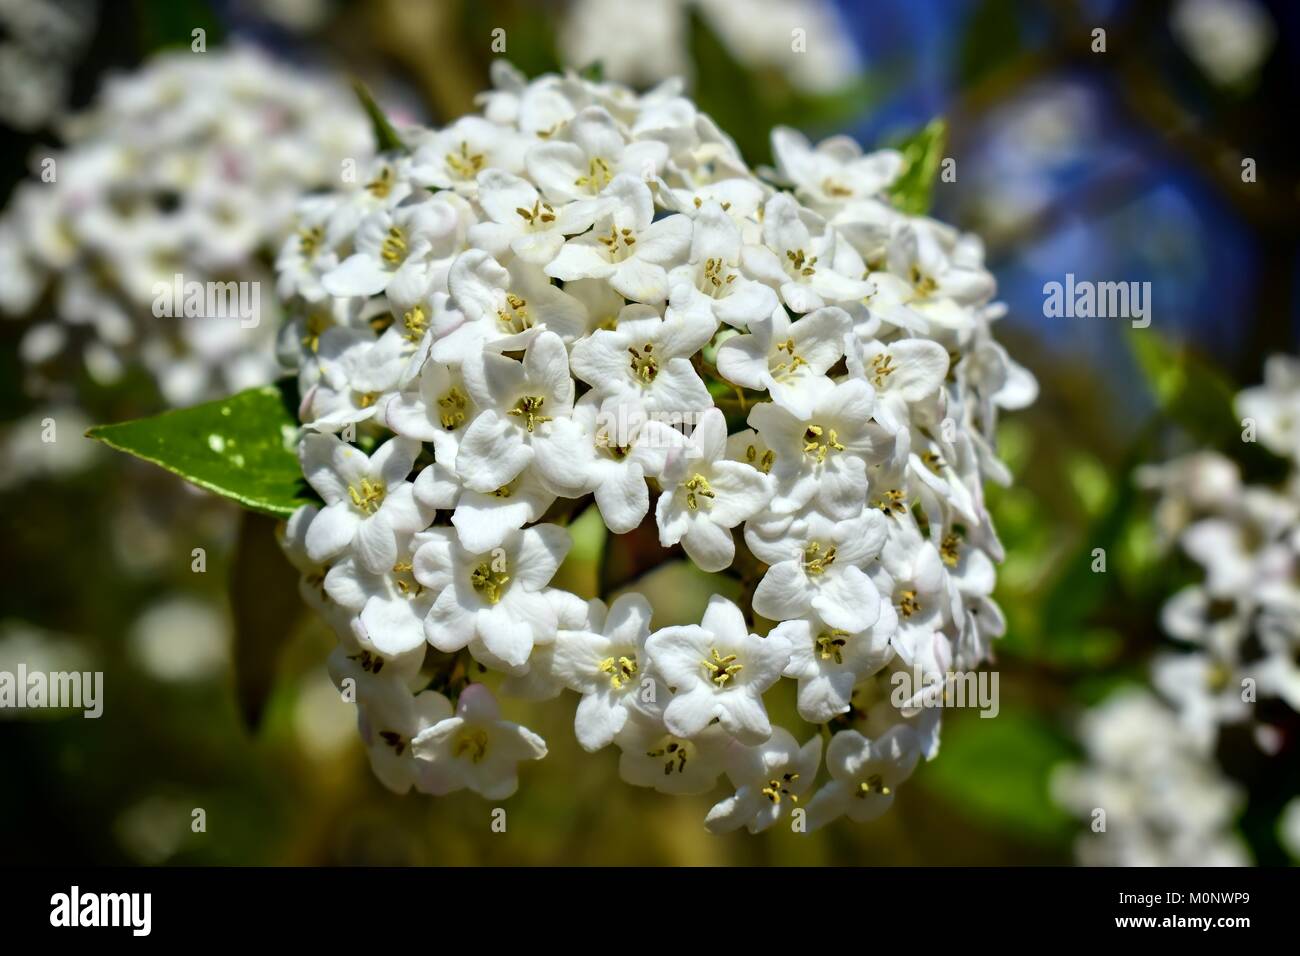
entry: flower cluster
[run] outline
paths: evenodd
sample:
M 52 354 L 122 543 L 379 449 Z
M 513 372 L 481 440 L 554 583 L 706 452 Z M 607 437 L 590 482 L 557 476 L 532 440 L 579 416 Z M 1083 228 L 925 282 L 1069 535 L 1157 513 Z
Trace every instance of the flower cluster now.
M 492 692 L 467 676 L 475 670 L 501 673 L 500 692 L 537 700 L 577 692 L 576 738 L 587 751 L 617 745 L 624 780 L 676 795 L 709 791 L 725 770 L 735 791 L 708 814 L 710 829 L 766 828 L 807 796 L 808 825 L 880 815 L 920 758 L 936 754 L 943 680 L 986 659 L 1004 621 L 990 597 L 1001 549 L 983 502 L 983 479 L 1005 477 L 991 444 L 998 411 L 1032 402 L 1037 384 L 992 337 L 994 287 L 978 241 L 931 219 L 904 215 L 886 197 L 904 162 L 896 151 L 867 154 L 843 137 L 814 146 L 790 129 L 773 132 L 779 189 L 752 173 L 726 135 L 670 82 L 643 94 L 570 74 L 527 80 L 499 61 L 481 111 L 438 130 L 404 130 L 409 152 L 377 157 L 358 191 L 310 199 L 278 262 L 289 313 L 281 354 L 298 356 L 303 472 L 324 503 L 297 511 L 285 530 L 286 549 L 303 572 L 303 592 L 341 635 L 332 671 L 355 696 L 375 772 L 392 789 L 443 793 L 463 786 L 494 799 L 514 791 L 517 763 L 546 754 L 537 735 L 502 719 Z M 715 595 L 699 623 L 653 628 L 650 602 L 637 592 L 587 601 L 550 585 L 571 544 L 565 519 L 590 506 L 616 536 L 645 526 L 704 570 L 743 577 L 753 609 Z M 801 741 L 769 720 L 763 695 L 783 677 L 796 681 L 799 715 L 834 732 L 825 754 L 829 778 L 817 787 L 823 738 Z
M 347 91 L 280 66 L 251 49 L 160 55 L 139 72 L 110 79 L 90 110 L 64 122 L 65 149 L 35 156 L 36 176 L 18 186 L 0 223 L 0 312 L 39 318 L 22 340 L 21 355 L 37 369 L 65 354 L 79 354 L 92 378 L 105 383 L 119 378 L 127 365 L 140 362 L 154 374 L 166 401 L 177 406 L 272 380 L 276 375 L 273 320 L 257 314 L 246 320 L 182 314 L 181 304 L 173 304 L 171 317 L 156 317 L 159 283 L 170 287 L 178 274 L 184 283 L 257 283 L 258 300 L 271 304 L 268 264 L 293 221 L 295 206 L 305 191 L 339 186 L 346 162 L 359 163 L 374 155 L 367 124 Z
M 1200 451 L 1139 471 L 1139 482 L 1162 493 L 1155 512 L 1158 533 L 1166 544 L 1173 542 L 1203 571 L 1203 579 L 1176 593 L 1163 607 L 1162 628 L 1187 649 L 1158 655 L 1152 663 L 1151 678 L 1159 697 L 1144 693 L 1090 716 L 1089 749 L 1095 767 L 1063 784 L 1064 801 L 1085 813 L 1096 806 L 1121 815 L 1120 830 L 1104 840 L 1085 841 L 1084 857 L 1095 862 L 1177 865 L 1200 860 L 1206 846 L 1216 848 L 1205 858 L 1224 863 L 1249 859 L 1227 833 L 1240 803 L 1231 784 L 1222 777 L 1213 758 L 1224 727 L 1245 727 L 1265 754 L 1276 750 L 1280 740 L 1263 707 L 1279 707 L 1300 712 L 1300 460 L 1300 361 L 1277 355 L 1267 362 L 1265 384 L 1242 391 L 1235 402 L 1245 438 L 1288 460 L 1290 472 L 1281 487 L 1246 484 L 1236 463 L 1214 451 Z M 1163 798 L 1137 798 L 1159 790 Z

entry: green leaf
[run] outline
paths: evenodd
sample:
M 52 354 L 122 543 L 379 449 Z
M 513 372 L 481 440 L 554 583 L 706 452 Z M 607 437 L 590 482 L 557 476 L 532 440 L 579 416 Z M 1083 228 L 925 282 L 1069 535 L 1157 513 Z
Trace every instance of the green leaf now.
M 300 506 L 315 500 L 303 478 L 294 447 L 298 429 L 296 389 L 291 379 L 275 385 L 250 389 L 224 399 L 123 423 L 94 426 L 86 436 L 166 469 L 200 487 L 237 502 L 250 510 L 285 518 Z
M 276 522 L 266 515 L 244 512 L 240 526 L 237 546 L 231 568 L 230 599 L 234 622 L 234 673 L 236 696 L 241 715 L 250 730 L 257 729 L 276 679 L 281 653 L 292 635 L 303 608 L 298 586 L 298 573 L 286 560 L 275 536 Z
M 917 784 L 987 824 L 1033 842 L 1046 845 L 1062 845 L 1076 828 L 1071 818 L 1052 801 L 1048 782 L 1054 767 L 1074 757 L 1070 744 L 1045 721 L 1029 712 L 1004 706 L 996 717 L 986 719 L 970 714 L 961 714 L 959 719 L 945 721 L 941 754 L 918 773 Z
M 1164 415 L 1186 430 L 1202 445 L 1225 445 L 1236 438 L 1239 427 L 1233 408 L 1235 387 L 1221 372 L 1183 346 L 1176 345 L 1152 328 L 1130 329 L 1128 340 L 1134 357 L 1152 392 L 1156 405 Z
M 370 120 L 377 150 L 381 152 L 397 151 L 402 152 L 409 152 L 409 148 L 401 138 L 393 125 L 366 86 L 360 80 L 353 80 L 352 86 L 357 97 Z
M 599 83 L 603 81 L 604 77 L 604 70 L 603 61 L 598 59 L 590 63 L 579 71 L 580 77 L 590 82 Z
M 897 208 L 910 215 L 924 215 L 929 211 L 932 201 L 933 185 L 942 161 L 947 136 L 946 123 L 942 118 L 936 118 L 919 131 L 898 143 L 896 147 L 902 154 L 904 159 L 903 170 L 888 192 Z

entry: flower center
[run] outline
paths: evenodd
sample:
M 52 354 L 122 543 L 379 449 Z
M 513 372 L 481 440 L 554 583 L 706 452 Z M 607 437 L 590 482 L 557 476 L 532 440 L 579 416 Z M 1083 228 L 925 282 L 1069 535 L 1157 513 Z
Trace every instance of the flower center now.
M 839 198 L 847 197 L 853 195 L 852 190 L 840 184 L 831 177 L 827 177 L 823 180 L 822 189 L 827 196 Z
M 422 306 L 417 305 L 403 314 L 404 338 L 414 343 L 418 343 L 428 331 L 428 318 Z
M 638 665 L 635 655 L 606 658 L 600 662 L 599 667 L 600 671 L 610 675 L 610 684 L 616 690 L 621 689 L 635 677 L 638 671 Z
M 467 142 L 462 140 L 458 151 L 446 153 L 445 160 L 447 166 L 459 176 L 464 179 L 470 179 L 477 175 L 484 165 L 484 156 L 480 154 L 470 154 Z
M 414 598 L 420 596 L 425 588 L 413 576 L 413 564 L 410 560 L 397 562 L 392 568 L 394 584 L 400 593 L 407 598 Z
M 836 546 L 827 546 L 824 551 L 820 542 L 813 541 L 803 550 L 804 564 L 804 569 L 807 574 L 816 576 L 823 574 L 826 570 L 835 560 Z
M 729 292 L 730 285 L 736 280 L 736 273 L 724 272 L 722 258 L 707 258 L 704 264 L 703 282 L 700 289 L 716 297 Z
M 833 429 L 825 429 L 821 426 L 813 424 L 805 430 L 803 450 L 805 454 L 815 458 L 818 463 L 824 463 L 830 451 L 845 451 L 845 446 L 837 440 L 837 432 Z
M 475 764 L 479 763 L 485 758 L 488 747 L 488 735 L 485 729 L 475 728 L 462 733 L 457 740 L 453 752 L 457 758 L 466 758 Z
M 386 198 L 390 194 L 393 183 L 393 172 L 388 166 L 384 166 L 375 178 L 366 184 L 365 188 L 374 197 L 380 199 Z
M 821 660 L 832 660 L 838 665 L 843 664 L 842 653 L 847 644 L 848 632 L 836 628 L 819 634 L 816 640 L 817 653 Z
M 668 736 L 661 740 L 660 745 L 655 749 L 646 752 L 646 757 L 657 758 L 665 758 L 664 767 L 664 775 L 669 776 L 674 772 L 683 773 L 691 756 L 693 749 L 689 742 Z
M 716 496 L 707 479 L 701 474 L 695 474 L 683 484 L 686 491 L 686 501 L 688 509 L 693 511 L 698 509 L 700 503 L 699 498 L 714 499 Z
M 524 396 L 519 399 L 515 406 L 508 410 L 509 415 L 524 418 L 524 426 L 529 433 L 533 432 L 538 424 L 549 422 L 552 418 L 541 414 L 541 410 L 544 404 L 545 398 L 541 396 Z
M 761 471 L 765 474 L 771 473 L 770 472 L 775 460 L 775 453 L 769 449 L 765 450 L 761 456 L 758 454 L 758 450 L 755 445 L 751 444 L 746 447 L 745 457 L 747 462 Z
M 407 744 L 406 739 L 400 734 L 394 731 L 380 731 L 379 736 L 386 744 L 392 748 L 397 756 L 401 756 L 405 749 Z
M 884 512 L 899 515 L 906 513 L 905 495 L 900 489 L 890 489 L 880 498 L 873 502 L 873 506 Z
M 783 796 L 790 799 L 792 803 L 797 803 L 799 798 L 789 790 L 789 786 L 799 779 L 800 774 L 796 773 L 784 773 L 781 778 L 774 778 L 768 781 L 766 786 L 760 792 L 774 804 L 779 804 Z
M 489 604 L 495 605 L 500 601 L 511 579 L 506 561 L 503 557 L 497 556 L 480 564 L 471 572 L 471 585 Z
M 629 253 L 632 246 L 637 242 L 630 228 L 619 229 L 612 224 L 608 235 L 597 237 L 599 242 L 604 245 L 611 261 L 618 262 Z
M 505 297 L 507 308 L 498 309 L 497 314 L 503 328 L 508 333 L 512 334 L 522 332 L 532 327 L 532 321 L 527 306 L 527 301 L 513 293 L 507 293 Z
M 897 366 L 892 365 L 892 356 L 888 353 L 882 353 L 874 356 L 871 363 L 873 371 L 872 382 L 877 389 L 884 387 L 885 380 L 897 370 Z
M 743 669 L 743 665 L 736 663 L 737 655 L 733 654 L 722 656 L 716 648 L 711 648 L 711 657 L 701 661 L 708 675 L 708 679 L 719 688 L 725 688 L 729 680 L 734 683 L 735 675 Z
M 609 184 L 613 177 L 611 169 L 607 161 L 600 157 L 592 157 L 589 162 L 588 175 L 577 177 L 574 185 L 588 189 L 593 192 L 597 192 Z
M 653 355 L 653 343 L 646 342 L 639 350 L 635 347 L 629 347 L 628 352 L 631 357 L 630 366 L 636 378 L 645 384 L 650 384 L 656 378 L 659 367 L 657 358 Z
M 873 774 L 864 781 L 860 782 L 858 790 L 854 792 L 854 797 L 863 798 L 872 794 L 878 794 L 884 796 L 889 796 L 892 792 L 891 788 L 885 784 L 882 777 L 878 774 Z
M 299 245 L 301 254 L 307 258 L 313 258 L 324 238 L 324 229 L 318 226 L 310 228 L 304 228 L 299 231 Z
M 787 250 L 786 255 L 793 273 L 798 276 L 809 277 L 815 274 L 815 267 L 818 257 L 807 257 L 803 249 Z
M 552 206 L 538 199 L 534 204 L 531 210 L 518 206 L 515 211 L 522 218 L 529 227 L 535 227 L 539 224 L 547 224 L 555 221 L 556 217 Z
M 950 533 L 943 538 L 939 549 L 941 557 L 944 563 L 949 566 L 955 566 L 958 562 L 960 555 L 961 537 L 954 533 Z
M 356 661 L 363 671 L 377 675 L 382 669 L 385 663 L 384 658 L 367 650 L 362 650 L 360 654 L 350 656 L 350 660 Z
M 439 419 L 442 426 L 448 430 L 454 430 L 465 422 L 468 404 L 468 397 L 456 386 L 452 386 L 444 395 L 437 400 L 439 408 Z
M 774 377 L 780 380 L 788 379 L 802 366 L 807 365 L 806 360 L 795 352 L 796 345 L 791 337 L 786 340 L 776 344 L 776 353 L 772 358 L 771 371 Z
M 382 482 L 362 477 L 357 485 L 348 485 L 348 493 L 354 507 L 366 514 L 374 514 L 382 504 L 386 490 Z
M 909 273 L 909 280 L 920 297 L 926 297 L 937 291 L 939 285 L 932 277 L 926 274 L 916 265 L 911 265 Z
M 308 315 L 304 321 L 304 328 L 305 334 L 301 343 L 314 353 L 318 352 L 321 334 L 333 325 L 332 319 L 327 315 L 318 312 Z
M 381 245 L 381 257 L 387 264 L 395 266 L 404 260 L 408 247 L 404 233 L 399 227 L 394 225 L 389 228 L 387 235 Z
M 921 606 L 917 599 L 916 590 L 908 590 L 900 591 L 900 600 L 897 606 L 900 614 L 905 618 L 909 618 L 921 610 Z

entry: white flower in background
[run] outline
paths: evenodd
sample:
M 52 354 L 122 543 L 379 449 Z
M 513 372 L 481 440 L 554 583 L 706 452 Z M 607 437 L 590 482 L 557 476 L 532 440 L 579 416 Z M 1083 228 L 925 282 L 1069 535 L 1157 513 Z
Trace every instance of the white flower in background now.
M 541 737 L 524 727 L 501 718 L 499 706 L 490 691 L 482 684 L 472 684 L 461 692 L 455 713 L 421 730 L 411 743 L 419 764 L 421 789 L 439 796 L 465 787 L 489 800 L 506 799 L 518 788 L 517 764 L 523 761 L 543 759 L 548 749 Z
M 646 651 L 655 670 L 674 693 L 664 710 L 663 720 L 670 732 L 687 738 L 699 734 L 714 718 L 730 734 L 745 743 L 762 743 L 772 731 L 761 694 L 777 681 L 788 662 L 790 650 L 787 640 L 776 634 L 764 638 L 750 633 L 741 609 L 723 597 L 712 597 L 700 624 L 666 628 L 657 631 L 647 640 Z
M 1242 82 L 1255 73 L 1271 51 L 1276 41 L 1276 28 L 1267 7 L 1256 0 L 1181 0 L 1174 8 L 1171 20 L 1172 31 L 1194 62 L 1219 86 L 1232 86 Z
M 1241 788 L 1214 762 L 1223 727 L 1244 727 L 1266 758 L 1277 752 L 1276 707 L 1300 708 L 1300 514 L 1295 421 L 1300 363 L 1279 354 L 1265 362 L 1265 383 L 1237 395 L 1236 409 L 1266 447 L 1289 461 L 1290 473 L 1279 487 L 1246 484 L 1237 465 L 1217 452 L 1201 451 L 1138 472 L 1138 483 L 1162 492 L 1155 508 L 1158 544 L 1175 543 L 1203 577 L 1172 595 L 1162 610 L 1162 625 L 1170 637 L 1191 648 L 1154 657 L 1150 682 L 1159 696 L 1141 688 L 1115 694 L 1083 717 L 1082 732 L 1088 763 L 1061 770 L 1057 784 L 1057 800 L 1083 817 L 1098 806 L 1107 809 L 1110 833 L 1080 837 L 1075 848 L 1081 862 L 1108 865 L 1243 865 L 1251 862 L 1244 842 L 1232 829 L 1243 802 Z
M 0 219 L 0 257 L 6 278 L 0 310 L 26 318 L 45 289 L 53 295 L 52 315 L 29 328 L 22 349 L 25 361 L 39 367 L 31 388 L 56 377 L 54 364 L 62 354 L 77 355 L 95 380 L 111 384 L 135 364 L 147 369 L 170 404 L 183 405 L 272 380 L 278 372 L 273 345 L 276 324 L 271 266 L 277 259 L 285 289 L 319 297 L 320 273 L 330 264 L 336 233 L 318 218 L 294 230 L 294 206 L 305 193 L 325 187 L 339 188 L 343 161 L 366 163 L 372 152 L 365 117 L 344 87 L 274 62 L 254 48 L 159 54 L 136 72 L 110 78 L 88 110 L 60 122 L 63 148 L 54 152 L 56 181 L 20 183 Z M 241 317 L 183 317 L 155 316 L 156 284 L 172 285 L 176 274 L 188 282 L 243 282 L 261 290 L 258 323 L 246 327 Z M 50 43 L 64 31 L 66 16 L 48 20 L 41 32 Z M 55 91 L 58 83 L 34 83 L 29 70 L 20 87 Z
M 716 833 L 729 832 L 744 826 L 752 833 L 763 832 L 787 815 L 813 787 L 821 758 L 822 740 L 816 735 L 801 747 L 789 731 L 775 726 L 768 741 L 752 747 L 734 744 L 729 748 L 725 759 L 728 777 L 737 790 L 734 794 L 715 805 L 704 821 L 709 830 Z
M 373 765 L 391 787 L 439 793 L 467 787 L 496 800 L 514 790 L 516 763 L 544 754 L 540 740 L 501 718 L 483 680 L 507 696 L 542 702 L 570 689 L 580 696 L 573 730 L 583 749 L 617 745 L 622 779 L 669 794 L 703 794 L 727 771 L 734 789 L 703 821 L 710 830 L 767 829 L 811 794 L 820 818 L 867 819 L 883 811 L 918 760 L 938 755 L 941 714 L 923 696 L 941 694 L 953 666 L 978 667 L 1006 626 L 991 596 L 1001 548 L 983 503 L 985 479 L 1010 480 L 993 451 L 998 412 L 1031 402 L 1036 384 L 995 342 L 990 324 L 1001 315 L 977 239 L 897 210 L 887 196 L 899 159 L 834 140 L 814 147 L 790 130 L 777 133 L 776 154 L 797 192 L 775 189 L 747 167 L 732 141 L 670 81 L 645 94 L 571 73 L 531 80 L 498 62 L 481 113 L 439 130 L 404 129 L 413 152 L 364 163 L 357 187 L 309 197 L 280 254 L 280 288 L 290 320 L 278 339 L 280 356 L 298 366 L 304 472 L 325 503 L 300 509 L 282 535 L 307 597 L 340 636 L 333 679 L 355 689 Z M 573 543 L 565 524 L 608 529 L 603 560 L 617 568 L 623 548 L 681 547 L 697 569 L 742 580 L 752 611 L 715 594 L 699 624 L 681 622 L 634 590 L 590 600 L 551 586 Z M 1239 563 L 1267 571 L 1272 687 L 1300 689 L 1300 678 L 1286 669 L 1284 562 L 1245 557 Z M 784 677 L 796 682 L 800 717 L 835 725 L 826 783 L 819 789 L 820 737 L 771 727 L 765 695 Z M 119 320 L 87 290 L 77 314 L 110 330 Z M 917 670 L 925 682 L 900 708 L 893 701 L 891 678 Z M 745 47 L 760 39 L 749 24 L 727 34 Z M 58 232 L 40 233 L 49 257 L 63 254 Z M 651 632 L 652 612 L 674 625 Z M 798 4 L 813 30 L 816 6 Z

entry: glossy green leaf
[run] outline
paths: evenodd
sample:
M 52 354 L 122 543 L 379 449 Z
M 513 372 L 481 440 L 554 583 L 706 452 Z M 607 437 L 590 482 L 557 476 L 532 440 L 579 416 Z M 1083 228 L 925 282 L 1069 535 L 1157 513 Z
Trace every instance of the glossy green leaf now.
M 280 384 L 250 389 L 225 399 L 162 413 L 154 417 L 90 428 L 86 436 L 166 469 L 200 487 L 233 500 L 247 508 L 273 516 L 287 517 L 299 506 L 314 500 L 302 476 L 294 445 L 298 427 L 296 416 L 296 391 L 290 379 Z
M 903 170 L 888 192 L 896 207 L 910 215 L 923 215 L 929 212 L 932 201 L 933 187 L 942 160 L 947 137 L 946 122 L 941 118 L 936 118 L 920 130 L 902 141 L 896 148 L 902 153 L 904 160 Z

